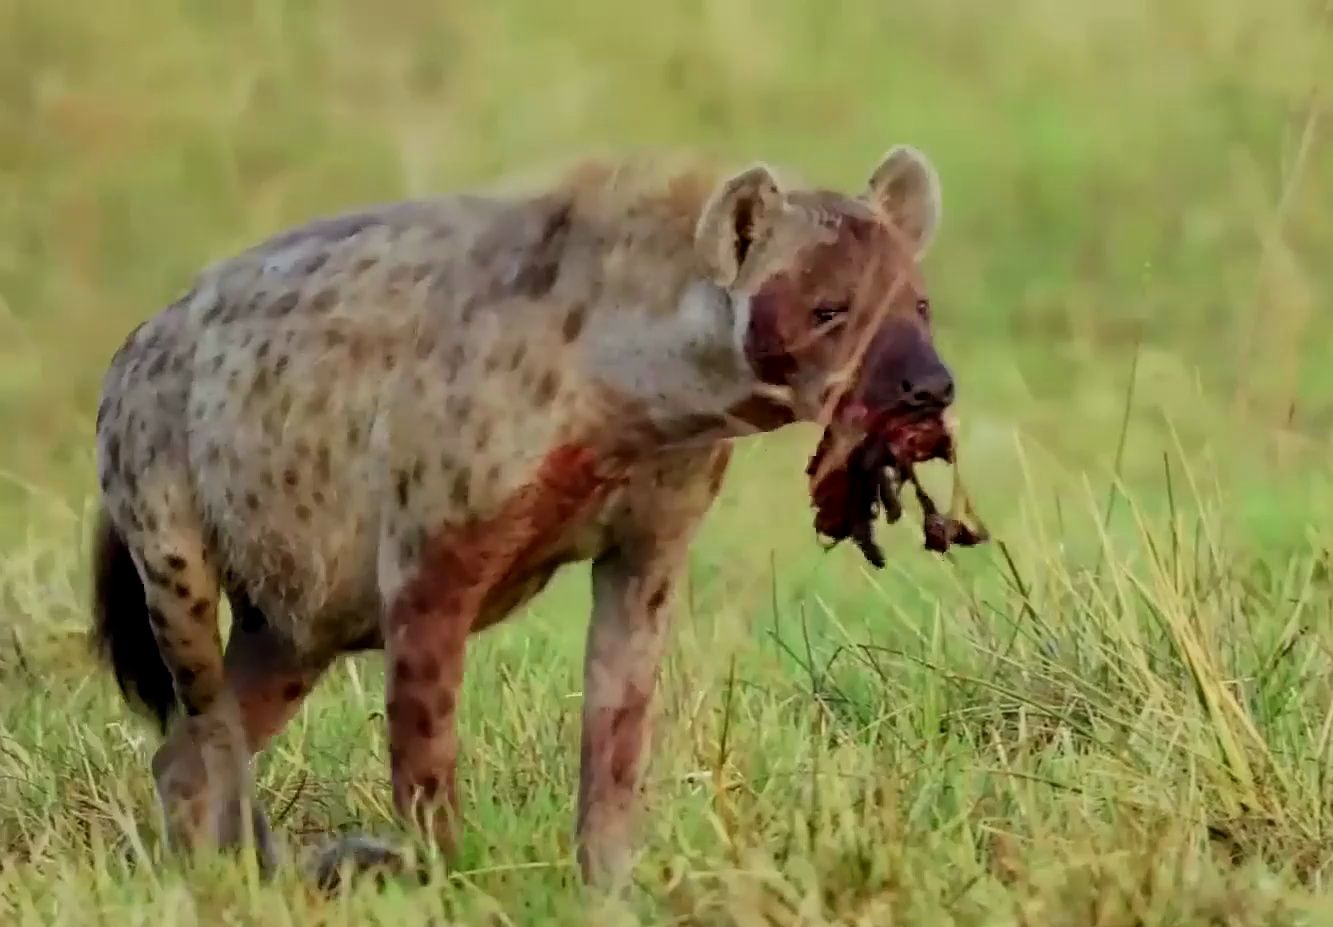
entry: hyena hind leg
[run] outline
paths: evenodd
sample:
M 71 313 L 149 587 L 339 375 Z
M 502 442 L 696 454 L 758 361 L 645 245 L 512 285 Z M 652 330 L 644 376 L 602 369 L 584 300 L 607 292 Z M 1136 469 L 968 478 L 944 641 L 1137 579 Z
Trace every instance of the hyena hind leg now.
M 123 692 L 154 715 L 167 735 L 150 764 L 172 846 L 189 852 L 255 846 L 263 872 L 270 871 L 275 861 L 268 827 L 253 802 L 246 735 L 237 699 L 227 684 L 217 618 L 219 580 L 194 515 L 140 505 L 129 531 L 117 526 L 105 512 L 100 515 L 94 546 L 94 638 L 114 672 Z

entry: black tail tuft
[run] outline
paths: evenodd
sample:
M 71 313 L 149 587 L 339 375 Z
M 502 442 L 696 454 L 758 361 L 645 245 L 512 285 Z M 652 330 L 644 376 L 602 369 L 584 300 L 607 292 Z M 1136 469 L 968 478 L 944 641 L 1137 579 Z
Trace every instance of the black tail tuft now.
M 99 512 L 92 548 L 93 616 L 92 643 L 99 656 L 109 664 L 126 701 L 148 711 L 164 732 L 178 704 L 172 677 L 160 654 L 152 629 L 144 587 L 128 547 L 104 510 Z

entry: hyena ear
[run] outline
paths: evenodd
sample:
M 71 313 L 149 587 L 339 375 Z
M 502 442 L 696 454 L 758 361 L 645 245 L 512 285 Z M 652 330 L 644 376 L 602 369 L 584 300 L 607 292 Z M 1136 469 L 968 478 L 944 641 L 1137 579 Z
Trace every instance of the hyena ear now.
M 716 284 L 728 288 L 735 283 L 745 259 L 754 243 L 765 236 L 774 218 L 782 207 L 782 193 L 771 172 L 764 165 L 756 165 L 722 182 L 710 197 L 703 210 L 695 229 L 695 245 L 705 271 Z
M 915 245 L 918 257 L 928 249 L 939 226 L 942 208 L 940 181 L 936 170 L 923 153 L 910 145 L 897 145 L 889 150 L 871 176 L 867 195 Z

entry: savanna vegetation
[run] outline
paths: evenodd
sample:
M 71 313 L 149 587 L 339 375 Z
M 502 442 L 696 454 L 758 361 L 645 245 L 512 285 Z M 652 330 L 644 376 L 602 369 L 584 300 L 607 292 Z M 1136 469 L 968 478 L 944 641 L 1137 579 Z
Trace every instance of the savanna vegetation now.
M 1322 0 L 1020 1 L 1001 8 L 968 0 L 683 0 L 677 4 L 255 0 L 0 0 L 0 924 L 446 924 L 1270 925 L 1333 923 L 1333 526 L 1333 7 Z M 315 214 L 493 179 L 587 152 L 663 146 L 785 166 L 852 190 L 892 141 L 926 149 L 944 177 L 945 221 L 928 263 L 941 348 L 959 378 L 963 468 L 995 543 L 941 558 L 923 551 L 912 517 L 879 533 L 891 563 L 873 573 L 850 545 L 823 552 L 813 533 L 802 471 L 816 436 L 802 427 L 746 442 L 694 552 L 663 684 L 635 892 L 616 904 L 589 899 L 576 880 L 570 845 L 587 572 L 570 569 L 524 616 L 485 634 L 471 652 L 462 706 L 464 841 L 459 863 L 427 885 L 362 883 L 331 899 L 315 894 L 295 863 L 337 831 L 396 832 L 387 786 L 379 656 L 342 663 L 258 766 L 259 789 L 293 864 L 266 883 L 245 863 L 219 858 L 190 873 L 164 852 L 147 767 L 154 734 L 126 710 L 87 654 L 86 538 L 94 491 L 92 424 L 103 366 L 132 326 L 180 293 L 197 267 Z

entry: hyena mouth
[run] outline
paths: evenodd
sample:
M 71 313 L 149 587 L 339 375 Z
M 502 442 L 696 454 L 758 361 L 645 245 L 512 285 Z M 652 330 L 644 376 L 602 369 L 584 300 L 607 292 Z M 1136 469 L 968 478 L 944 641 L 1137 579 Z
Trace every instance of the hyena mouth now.
M 923 516 L 924 548 L 941 553 L 953 546 L 970 547 L 988 540 L 989 534 L 974 510 L 960 478 L 952 425 L 942 410 L 925 415 L 886 415 L 867 422 L 858 440 L 852 440 L 834 424 L 827 427 L 807 468 L 817 534 L 830 540 L 830 547 L 850 538 L 870 564 L 881 569 L 886 563 L 874 536 L 874 522 L 882 508 L 887 523 L 895 524 L 903 514 L 900 496 L 907 483 L 912 485 Z M 943 515 L 919 481 L 914 466 L 935 459 L 946 460 L 953 469 L 953 490 L 950 508 Z

